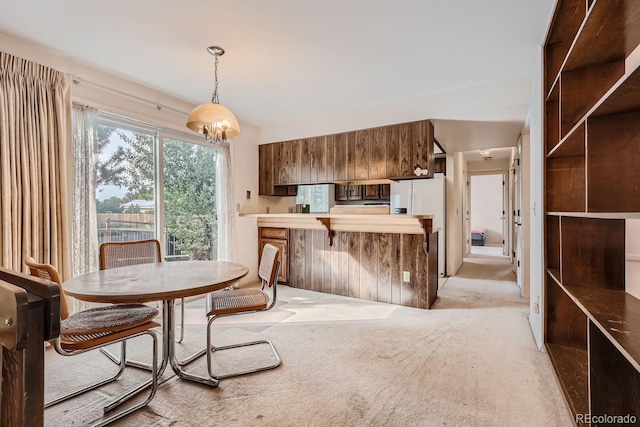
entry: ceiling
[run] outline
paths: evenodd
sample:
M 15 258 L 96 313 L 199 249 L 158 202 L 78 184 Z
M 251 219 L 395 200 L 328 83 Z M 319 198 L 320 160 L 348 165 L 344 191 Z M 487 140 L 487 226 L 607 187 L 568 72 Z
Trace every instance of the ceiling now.
M 396 122 L 428 118 L 435 119 L 436 136 L 448 152 L 480 148 L 514 145 L 526 119 L 531 99 L 531 80 L 538 48 L 542 43 L 554 0 L 399 0 L 394 2 L 377 0 L 269 0 L 218 1 L 214 0 L 118 0 L 93 2 L 76 0 L 1 1 L 0 6 L 0 31 L 44 45 L 84 63 L 127 77 L 194 103 L 208 102 L 213 88 L 213 59 L 205 47 L 216 44 L 227 50 L 219 65 L 220 102 L 231 109 L 241 121 L 272 131 L 292 123 L 310 121 L 318 117 L 390 117 Z

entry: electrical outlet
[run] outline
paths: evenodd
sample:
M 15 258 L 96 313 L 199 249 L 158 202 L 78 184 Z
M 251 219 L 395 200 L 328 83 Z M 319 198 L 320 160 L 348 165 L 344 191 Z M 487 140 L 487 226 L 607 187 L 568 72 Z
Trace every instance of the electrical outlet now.
M 408 271 L 403 271 L 403 282 L 410 282 L 410 272 Z

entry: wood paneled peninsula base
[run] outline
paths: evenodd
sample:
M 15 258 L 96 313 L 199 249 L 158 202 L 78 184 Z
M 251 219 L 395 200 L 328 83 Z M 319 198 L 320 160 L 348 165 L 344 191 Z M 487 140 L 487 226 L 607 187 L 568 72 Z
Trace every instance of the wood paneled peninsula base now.
M 267 229 L 286 229 L 288 259 L 282 261 L 287 263 L 287 284 L 291 287 L 419 308 L 430 308 L 437 297 L 438 231 L 432 228 L 432 215 L 412 216 L 408 215 L 262 214 L 245 214 L 244 217 L 256 217 L 260 233 Z

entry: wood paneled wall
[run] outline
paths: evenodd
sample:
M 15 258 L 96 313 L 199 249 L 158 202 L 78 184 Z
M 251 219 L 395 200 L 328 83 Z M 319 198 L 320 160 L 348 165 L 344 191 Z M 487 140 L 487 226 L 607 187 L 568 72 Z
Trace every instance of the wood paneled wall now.
M 424 251 L 424 235 L 410 234 L 351 232 L 336 232 L 330 247 L 327 232 L 322 230 L 291 229 L 289 240 L 290 265 L 289 286 L 304 289 L 369 300 L 402 305 L 419 308 L 429 308 L 437 296 L 437 233 L 429 234 L 429 254 Z M 403 271 L 408 271 L 411 276 L 408 282 L 403 281 Z

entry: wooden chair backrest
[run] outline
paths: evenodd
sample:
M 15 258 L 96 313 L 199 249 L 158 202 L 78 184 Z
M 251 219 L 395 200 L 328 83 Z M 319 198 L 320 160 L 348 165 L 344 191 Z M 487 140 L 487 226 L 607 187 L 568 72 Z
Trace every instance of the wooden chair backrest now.
M 145 240 L 122 242 L 109 242 L 103 243 L 100 247 L 100 270 L 103 270 L 117 267 L 141 264 L 162 262 L 159 240 L 153 239 Z
M 49 264 L 37 263 L 33 257 L 27 257 L 25 260 L 25 264 L 29 267 L 31 275 L 37 277 L 45 279 L 55 283 L 60 287 L 60 315 L 61 319 L 66 319 L 69 315 L 69 310 L 62 283 L 56 268 Z
M 259 277 L 267 283 L 269 287 L 273 286 L 277 280 L 277 267 L 279 262 L 280 250 L 276 247 L 270 244 L 265 244 L 263 248 L 262 254 L 259 266 Z

